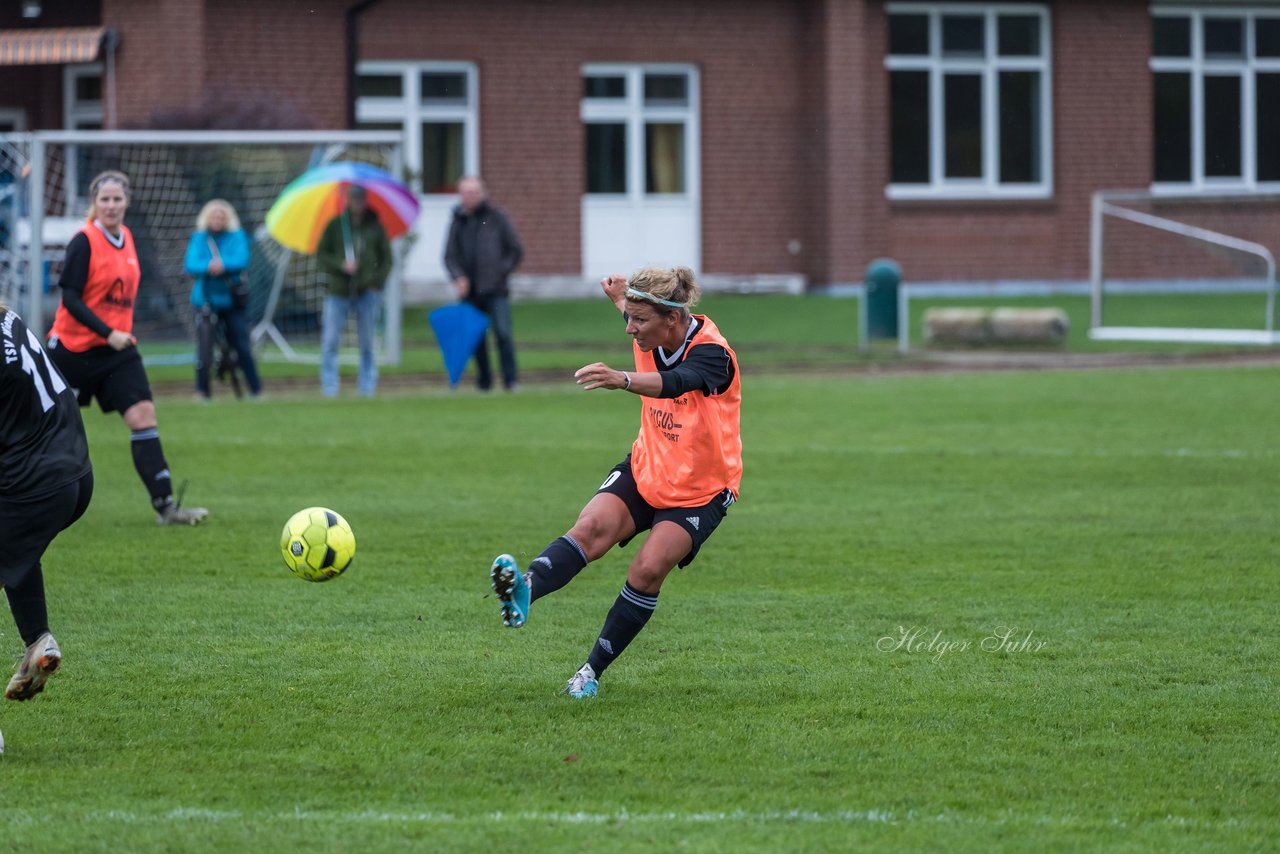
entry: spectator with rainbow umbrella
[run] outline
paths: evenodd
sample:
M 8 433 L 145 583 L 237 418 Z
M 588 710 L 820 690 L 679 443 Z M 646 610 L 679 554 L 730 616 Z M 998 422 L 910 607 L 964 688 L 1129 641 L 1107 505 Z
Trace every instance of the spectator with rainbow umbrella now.
M 349 314 L 355 310 L 360 353 L 358 393 L 370 397 L 376 392 L 377 372 L 374 343 L 381 290 L 392 265 L 389 239 L 405 234 L 419 215 L 419 203 L 410 189 L 386 172 L 368 164 L 344 161 L 313 168 L 288 185 L 265 217 L 268 233 L 287 249 L 314 255 L 329 284 L 322 317 L 321 385 L 324 395 L 334 397 L 339 391 L 338 348 Z

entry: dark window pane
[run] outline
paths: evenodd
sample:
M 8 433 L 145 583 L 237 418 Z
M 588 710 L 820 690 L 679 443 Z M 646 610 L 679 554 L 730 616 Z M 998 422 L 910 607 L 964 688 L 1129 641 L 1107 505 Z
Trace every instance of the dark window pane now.
M 94 102 L 102 100 L 102 77 L 98 75 L 80 75 L 75 78 L 75 100 L 79 102 Z
M 1191 32 L 1190 19 L 1186 17 L 1155 17 L 1153 20 L 1154 30 L 1153 52 L 1156 57 L 1191 57 Z
M 921 14 L 894 14 L 889 17 L 889 54 L 894 55 L 929 55 L 929 16 Z
M 1280 74 L 1272 73 L 1260 74 L 1255 79 L 1257 136 L 1256 141 L 1257 163 L 1257 181 L 1280 181 Z
M 1240 177 L 1242 173 L 1241 166 L 1241 82 L 1238 76 L 1212 76 L 1206 75 L 1204 79 L 1204 173 L 1206 177 Z
M 1154 180 L 1158 182 L 1172 181 L 1181 182 L 1191 181 L 1191 79 L 1188 73 L 1156 73 L 1154 77 L 1154 95 L 1153 158 Z
M 380 74 L 378 75 L 359 75 L 357 82 L 357 95 L 363 97 L 402 97 L 403 91 L 403 77 L 399 74 Z
M 424 122 L 422 128 L 422 188 L 424 193 L 449 193 L 455 191 L 457 182 L 463 173 L 463 123 Z
M 1257 17 L 1255 21 L 1255 53 L 1257 57 L 1270 58 L 1280 57 L 1280 18 L 1269 18 Z
M 685 105 L 688 101 L 688 79 L 686 74 L 646 74 L 644 78 L 644 101 L 646 105 Z
M 586 76 L 584 80 L 584 97 L 593 98 L 622 99 L 626 97 L 626 78 L 622 76 Z
M 587 123 L 586 128 L 586 188 L 588 193 L 626 194 L 626 126 L 622 123 Z
M 1041 180 L 1040 141 L 1040 72 L 1000 72 L 999 79 L 1000 173 L 999 178 L 1000 183 L 1034 183 Z
M 1003 56 L 1039 56 L 1041 52 L 1040 18 L 1038 16 L 1000 15 L 997 22 L 998 38 L 998 53 Z
M 403 126 L 401 122 L 358 122 L 357 128 L 363 130 L 372 130 L 393 131 L 403 133 Z
M 460 72 L 424 72 L 421 76 L 421 97 L 423 103 L 466 103 L 468 99 L 467 84 L 467 74 Z
M 645 125 L 646 143 L 646 160 L 645 164 L 646 182 L 645 192 L 651 194 L 678 194 L 684 192 L 684 125 L 680 123 L 650 123 Z
M 893 71 L 890 75 L 890 108 L 891 182 L 896 183 L 928 183 L 930 179 L 929 152 L 929 73 L 924 71 Z
M 1238 58 L 1244 56 L 1244 23 L 1243 19 L 1225 18 L 1204 18 L 1203 25 L 1204 54 L 1206 58 Z
M 944 77 L 944 126 L 945 136 L 944 159 L 944 173 L 946 178 L 982 178 L 982 83 L 980 75 L 960 74 L 949 74 Z
M 984 52 L 984 28 L 985 22 L 983 16 L 957 15 L 945 15 L 942 19 L 942 52 L 944 56 L 981 56 Z

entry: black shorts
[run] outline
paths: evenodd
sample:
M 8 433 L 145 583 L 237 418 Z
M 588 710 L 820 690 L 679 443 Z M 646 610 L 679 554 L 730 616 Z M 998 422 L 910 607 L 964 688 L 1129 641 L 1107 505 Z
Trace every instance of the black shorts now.
M 152 394 L 141 358 L 136 347 L 130 347 L 117 351 L 106 345 L 79 352 L 70 351 L 51 340 L 48 353 L 71 387 L 76 390 L 80 407 L 88 406 L 91 399 L 96 397 L 103 412 L 117 411 L 123 413 L 138 402 L 152 400 Z
M 31 569 L 38 565 L 48 546 L 59 533 L 79 519 L 88 507 L 93 493 L 93 475 L 92 471 L 43 498 L 26 501 L 0 500 L 0 542 L 5 545 L 0 551 L 0 584 L 7 586 L 19 585 Z
M 659 521 L 670 521 L 679 525 L 689 533 L 693 541 L 691 550 L 677 565 L 682 568 L 688 566 L 696 557 L 702 544 L 707 540 L 726 514 L 729 507 L 736 501 L 731 491 L 726 489 L 706 504 L 698 507 L 680 508 L 654 508 L 640 495 L 631 467 L 630 454 L 614 467 L 597 492 L 615 495 L 625 503 L 630 513 L 636 529 L 635 534 L 619 543 L 620 548 L 627 546 L 636 535 L 652 528 Z

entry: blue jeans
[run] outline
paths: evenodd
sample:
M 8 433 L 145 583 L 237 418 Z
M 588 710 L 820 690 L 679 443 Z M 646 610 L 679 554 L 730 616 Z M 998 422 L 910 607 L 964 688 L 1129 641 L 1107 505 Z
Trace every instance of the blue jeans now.
M 514 338 L 509 296 L 480 296 L 470 298 L 470 302 L 487 315 L 490 321 L 490 330 L 496 340 L 504 386 L 509 389 L 517 383 L 517 371 Z M 493 379 L 488 348 L 487 332 L 478 345 L 474 353 L 477 371 L 477 385 L 482 391 L 491 388 Z
M 329 397 L 337 397 L 339 389 L 338 351 L 350 311 L 355 308 L 357 333 L 360 355 L 357 390 L 361 396 L 373 396 L 377 388 L 378 370 L 374 350 L 374 342 L 381 296 L 377 291 L 367 290 L 355 298 L 325 296 L 322 317 L 322 347 L 321 378 L 322 392 Z

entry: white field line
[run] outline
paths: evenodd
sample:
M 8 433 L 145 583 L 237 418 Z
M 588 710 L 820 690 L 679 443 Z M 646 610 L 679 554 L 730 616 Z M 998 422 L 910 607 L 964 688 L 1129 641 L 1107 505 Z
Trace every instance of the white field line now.
M 994 457 L 1044 457 L 1067 458 L 1083 457 L 1102 458 L 1168 458 L 1235 459 L 1270 459 L 1280 456 L 1280 450 L 1274 449 L 1246 450 L 1238 449 L 1159 448 L 1122 450 L 1101 448 L 1089 449 L 1049 448 L 1008 448 L 957 446 L 864 446 L 811 444 L 805 449 L 810 452 L 826 454 L 867 455 L 904 455 Z
M 81 824 L 164 824 L 318 822 L 342 825 L 379 824 L 442 825 L 490 823 L 576 825 L 665 824 L 720 825 L 790 824 L 889 825 L 937 824 L 942 825 L 1060 827 L 1105 827 L 1124 828 L 1163 825 L 1206 830 L 1249 827 L 1249 822 L 1232 817 L 1214 819 L 1169 815 L 1162 819 L 1133 821 L 1115 817 L 1069 815 L 1039 815 L 1005 811 L 990 815 L 967 815 L 910 810 L 903 812 L 875 809 L 822 812 L 806 810 L 667 812 L 553 812 L 523 811 L 464 814 L 431 811 L 411 812 L 354 811 L 336 812 L 297 809 L 283 812 L 222 810 L 186 807 L 155 813 L 141 813 L 123 810 L 91 811 L 83 814 Z M 13 810 L 0 810 L 0 819 L 15 824 L 37 826 L 47 822 L 66 822 L 66 816 Z

